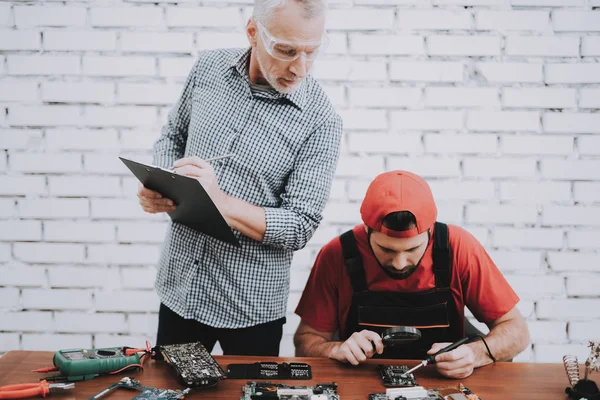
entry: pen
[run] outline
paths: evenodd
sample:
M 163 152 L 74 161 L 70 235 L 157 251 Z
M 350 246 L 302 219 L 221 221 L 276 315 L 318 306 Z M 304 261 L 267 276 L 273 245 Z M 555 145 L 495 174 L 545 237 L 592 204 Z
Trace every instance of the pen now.
M 229 154 L 227 154 L 206 159 L 204 161 L 208 162 L 215 161 L 223 159 L 228 158 L 235 156 L 235 154 L 231 153 Z

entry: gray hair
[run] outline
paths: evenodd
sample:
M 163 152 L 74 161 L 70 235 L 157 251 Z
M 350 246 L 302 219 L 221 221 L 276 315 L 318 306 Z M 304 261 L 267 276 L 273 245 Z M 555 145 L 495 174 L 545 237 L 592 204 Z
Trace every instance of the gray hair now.
M 307 19 L 311 19 L 321 15 L 327 10 L 327 0 L 254 0 L 253 17 L 263 24 L 267 24 L 271 19 L 277 10 L 285 6 L 290 2 L 294 1 L 301 4 L 304 10 L 303 17 Z

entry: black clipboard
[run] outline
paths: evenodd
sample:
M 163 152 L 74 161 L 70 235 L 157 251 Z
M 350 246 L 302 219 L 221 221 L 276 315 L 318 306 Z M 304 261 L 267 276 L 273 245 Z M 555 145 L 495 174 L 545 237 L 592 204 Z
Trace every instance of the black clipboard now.
M 204 233 L 214 238 L 231 244 L 237 247 L 241 247 L 239 242 L 208 194 L 196 179 L 177 174 L 161 168 L 133 161 L 119 156 L 121 161 L 125 164 L 145 187 L 159 193 L 165 197 L 174 201 L 177 207 L 175 211 L 167 213 L 173 221 Z

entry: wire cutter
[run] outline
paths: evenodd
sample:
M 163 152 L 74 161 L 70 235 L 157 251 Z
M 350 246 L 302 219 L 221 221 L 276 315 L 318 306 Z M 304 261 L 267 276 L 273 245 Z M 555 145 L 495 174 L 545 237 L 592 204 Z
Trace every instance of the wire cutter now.
M 50 392 L 73 389 L 75 387 L 74 383 L 53 383 L 49 384 L 45 379 L 38 383 L 21 384 L 9 385 L 0 387 L 0 399 L 18 399 L 36 396 L 46 397 Z

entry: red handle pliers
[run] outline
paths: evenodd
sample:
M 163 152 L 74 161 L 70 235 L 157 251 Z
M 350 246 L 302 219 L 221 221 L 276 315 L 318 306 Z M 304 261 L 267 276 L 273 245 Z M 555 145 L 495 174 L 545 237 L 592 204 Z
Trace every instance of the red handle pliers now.
M 51 391 L 74 389 L 74 383 L 55 383 L 49 384 L 45 379 L 40 382 L 38 383 L 21 384 L 9 385 L 0 387 L 0 399 L 18 399 L 36 396 L 46 397 Z

